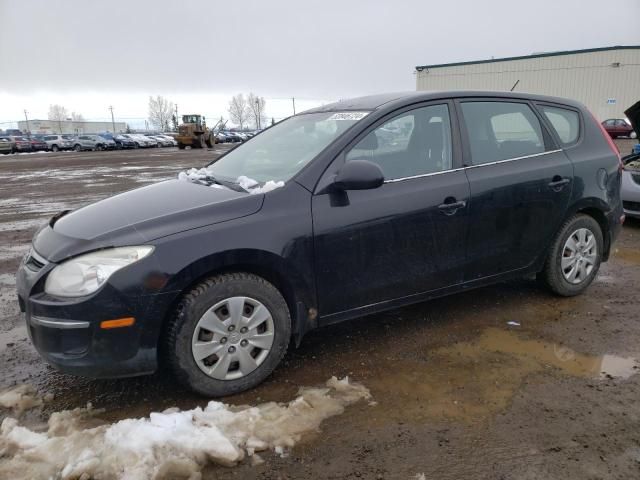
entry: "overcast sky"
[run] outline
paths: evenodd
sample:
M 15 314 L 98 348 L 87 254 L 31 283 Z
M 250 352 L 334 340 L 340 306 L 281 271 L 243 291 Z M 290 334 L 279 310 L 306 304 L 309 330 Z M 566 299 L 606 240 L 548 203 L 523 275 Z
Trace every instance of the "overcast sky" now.
M 600 0 L 502 0 L 494 1 L 454 0 L 434 2 L 423 0 L 296 0 L 243 0 L 238 2 L 137 0 L 99 2 L 83 0 L 0 0 L 0 52 L 0 122 L 23 118 L 26 107 L 31 118 L 46 118 L 49 104 L 58 102 L 88 118 L 107 118 L 109 104 L 120 118 L 146 117 L 148 96 L 162 94 L 179 104 L 180 113 L 203 113 L 210 116 L 225 114 L 230 95 L 252 91 L 267 98 L 267 113 L 278 118 L 292 113 L 290 97 L 296 96 L 298 110 L 336 99 L 377 92 L 415 89 L 414 67 L 418 65 L 528 54 L 537 52 L 621 45 L 640 44 L 637 22 L 640 17 L 640 0 L 617 0 L 613 3 Z

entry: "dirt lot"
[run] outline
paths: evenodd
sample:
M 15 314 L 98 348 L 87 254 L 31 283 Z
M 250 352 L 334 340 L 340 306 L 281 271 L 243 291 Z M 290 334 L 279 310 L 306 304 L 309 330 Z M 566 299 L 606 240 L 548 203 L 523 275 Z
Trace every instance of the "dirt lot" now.
M 307 335 L 299 349 L 291 351 L 271 378 L 253 391 L 224 400 L 233 404 L 254 404 L 270 400 L 287 401 L 294 397 L 299 386 L 317 386 L 333 375 L 347 375 L 369 387 L 376 404 L 361 402 L 323 423 L 319 432 L 307 436 L 285 456 L 264 455 L 265 463 L 254 467 L 247 461 L 235 467 L 211 467 L 204 471 L 204 478 L 357 478 L 412 479 L 422 474 L 432 479 L 640 479 L 640 377 L 635 359 L 640 357 L 640 310 L 636 296 L 640 283 L 640 222 L 628 220 L 609 260 L 586 295 L 568 299 L 554 297 L 528 279 L 498 285 L 326 328 Z M 54 411 L 83 406 L 88 402 L 106 410 L 102 417 L 108 420 L 136 417 L 174 406 L 187 409 L 208 401 L 184 391 L 160 374 L 143 378 L 107 381 L 81 379 L 57 373 L 42 362 L 29 343 L 17 308 L 14 273 L 36 227 L 57 211 L 78 206 L 127 189 L 168 178 L 187 167 L 203 165 L 225 147 L 218 146 L 211 151 L 167 150 L 23 155 L 0 158 L 0 390 L 14 384 L 31 383 L 43 394 L 53 394 L 53 400 L 23 420 L 35 424 Z M 620 149 L 626 154 L 630 148 L 626 143 Z M 0 410 L 0 420 L 10 413 Z

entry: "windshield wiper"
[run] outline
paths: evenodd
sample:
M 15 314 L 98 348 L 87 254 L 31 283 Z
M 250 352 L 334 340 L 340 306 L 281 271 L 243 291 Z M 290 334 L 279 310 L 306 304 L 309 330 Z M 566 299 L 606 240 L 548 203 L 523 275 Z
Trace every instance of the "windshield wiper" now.
M 237 183 L 230 181 L 222 180 L 217 178 L 212 175 L 208 175 L 200 179 L 210 184 L 215 183 L 224 186 L 232 190 L 239 192 L 248 193 L 248 190 L 245 189 Z

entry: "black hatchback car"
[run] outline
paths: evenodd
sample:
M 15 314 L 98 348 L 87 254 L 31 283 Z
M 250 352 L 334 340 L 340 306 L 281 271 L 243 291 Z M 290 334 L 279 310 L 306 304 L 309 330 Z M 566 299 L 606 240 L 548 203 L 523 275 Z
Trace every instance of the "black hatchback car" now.
M 525 275 L 537 274 L 556 294 L 567 296 L 583 293 L 595 277 L 625 219 L 620 198 L 621 166 L 618 151 L 585 106 L 569 100 L 521 94 L 480 92 L 415 92 L 364 97 L 315 108 L 280 122 L 200 169 L 182 173 L 179 178 L 126 192 L 71 212 L 61 212 L 35 234 L 32 248 L 16 275 L 19 300 L 34 345 L 47 361 L 62 371 L 99 378 L 151 373 L 164 364 L 185 384 L 204 395 L 227 395 L 255 386 L 269 375 L 282 358 L 292 338 L 296 344 L 312 328 Z

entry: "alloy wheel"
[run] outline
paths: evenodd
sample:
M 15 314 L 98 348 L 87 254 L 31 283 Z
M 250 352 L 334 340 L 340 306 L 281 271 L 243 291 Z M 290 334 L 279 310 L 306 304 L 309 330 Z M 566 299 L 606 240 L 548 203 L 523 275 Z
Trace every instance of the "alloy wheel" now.
M 580 228 L 572 233 L 566 241 L 563 250 L 561 261 L 561 267 L 564 278 L 571 284 L 579 284 L 587 279 L 593 270 L 597 260 L 597 243 L 594 235 L 588 228 Z

